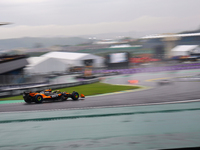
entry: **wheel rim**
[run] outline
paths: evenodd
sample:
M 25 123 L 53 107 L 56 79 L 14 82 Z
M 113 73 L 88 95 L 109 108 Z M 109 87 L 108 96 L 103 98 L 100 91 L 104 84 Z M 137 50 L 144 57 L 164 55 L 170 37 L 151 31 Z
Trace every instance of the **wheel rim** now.
M 41 96 L 38 96 L 37 100 L 40 101 L 42 100 Z
M 75 94 L 75 98 L 78 98 L 78 94 Z

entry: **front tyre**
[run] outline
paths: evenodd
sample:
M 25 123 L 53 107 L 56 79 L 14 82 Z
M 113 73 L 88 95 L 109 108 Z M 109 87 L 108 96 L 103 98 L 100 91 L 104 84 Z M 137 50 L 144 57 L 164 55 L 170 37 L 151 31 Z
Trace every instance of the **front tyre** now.
M 72 99 L 74 100 L 78 100 L 79 99 L 79 95 L 78 92 L 73 92 L 72 95 Z
M 42 103 L 43 101 L 43 97 L 40 95 L 36 95 L 35 98 L 35 102 L 38 103 Z

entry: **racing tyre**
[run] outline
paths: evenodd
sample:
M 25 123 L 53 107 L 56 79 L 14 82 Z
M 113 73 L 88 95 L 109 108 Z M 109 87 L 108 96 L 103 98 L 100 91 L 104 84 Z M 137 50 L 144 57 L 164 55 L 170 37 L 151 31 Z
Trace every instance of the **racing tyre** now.
M 35 98 L 35 102 L 38 103 L 42 103 L 43 101 L 43 97 L 40 95 L 36 95 Z
M 79 98 L 79 94 L 77 92 L 73 92 L 72 95 L 72 99 L 74 100 L 78 100 Z
M 24 100 L 27 104 L 30 104 L 32 101 L 30 97 L 25 97 Z

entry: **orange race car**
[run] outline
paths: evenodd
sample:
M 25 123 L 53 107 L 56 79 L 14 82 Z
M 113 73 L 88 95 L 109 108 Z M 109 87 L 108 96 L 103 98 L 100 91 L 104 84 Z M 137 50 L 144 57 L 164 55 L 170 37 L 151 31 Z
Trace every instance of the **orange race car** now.
M 53 91 L 50 89 L 48 89 L 40 92 L 24 92 L 23 95 L 24 100 L 26 103 L 30 103 L 34 102 L 37 103 L 41 103 L 45 100 L 60 100 L 64 101 L 68 99 L 69 98 L 71 98 L 73 100 L 77 100 L 80 98 L 78 97 L 85 98 L 85 97 L 82 93 L 79 97 L 79 93 L 74 91 L 75 92 L 70 93 L 64 92 L 60 92 L 59 90 L 51 92 Z

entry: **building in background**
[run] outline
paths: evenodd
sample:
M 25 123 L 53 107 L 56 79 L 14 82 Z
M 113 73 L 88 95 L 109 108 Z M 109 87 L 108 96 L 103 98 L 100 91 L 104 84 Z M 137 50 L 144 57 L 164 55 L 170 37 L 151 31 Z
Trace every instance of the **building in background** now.
M 104 58 L 102 57 L 91 54 L 86 53 L 82 53 L 62 52 L 50 52 L 38 57 L 31 57 L 28 59 L 29 63 L 24 70 L 25 70 L 26 73 L 33 73 L 42 74 L 57 73 L 55 72 L 64 73 L 69 72 L 71 68 L 78 67 L 86 67 L 88 66 L 97 68 L 99 67 L 103 67 L 104 63 Z
M 0 85 L 16 83 L 20 83 L 22 80 L 23 73 L 23 69 L 27 64 L 28 66 L 27 57 L 26 55 L 1 55 L 0 58 Z
M 167 34 L 153 35 L 142 37 L 141 40 L 143 44 L 142 43 L 144 49 L 145 48 L 154 50 L 155 57 L 160 58 L 170 58 L 174 55 L 171 53 L 171 49 L 172 49 L 178 45 L 200 45 L 200 32 L 198 29 L 197 31 L 184 33 L 185 32 L 178 34 Z
M 175 47 L 171 50 L 172 52 L 172 56 L 190 56 L 192 54 L 200 54 L 200 47 L 197 45 L 180 45 Z
M 31 57 L 27 59 L 29 64 L 29 65 L 26 66 L 26 68 L 24 68 L 24 73 L 27 74 L 46 74 L 61 73 L 66 72 L 67 66 L 68 65 L 64 63 L 60 60 L 55 58 L 41 57 Z

